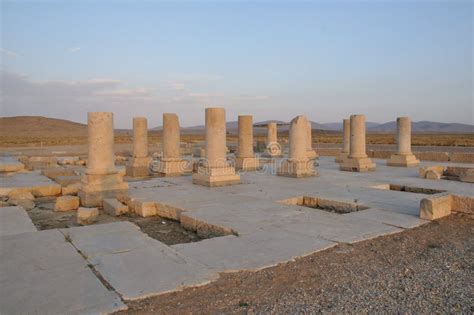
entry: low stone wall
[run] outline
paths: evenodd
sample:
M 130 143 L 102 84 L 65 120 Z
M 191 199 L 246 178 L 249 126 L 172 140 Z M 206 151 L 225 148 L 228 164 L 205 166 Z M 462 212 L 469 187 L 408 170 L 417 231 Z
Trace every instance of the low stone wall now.
M 448 162 L 467 163 L 474 163 L 474 153 L 451 152 L 423 151 L 414 151 L 413 153 L 419 160 L 426 161 Z M 367 153 L 368 157 L 378 159 L 389 159 L 391 155 L 397 152 L 393 150 L 368 150 Z M 316 148 L 317 153 L 321 156 L 338 156 L 342 150 L 340 148 Z

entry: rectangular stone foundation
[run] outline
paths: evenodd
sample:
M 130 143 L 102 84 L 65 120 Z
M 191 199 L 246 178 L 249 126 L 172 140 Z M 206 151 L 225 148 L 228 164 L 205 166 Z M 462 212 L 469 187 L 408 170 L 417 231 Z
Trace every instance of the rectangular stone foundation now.
M 409 155 L 407 155 L 393 154 L 387 162 L 388 167 L 389 166 L 402 167 L 414 167 L 419 165 L 419 162 L 413 154 Z
M 258 159 L 253 157 L 243 158 L 236 157 L 235 166 L 237 170 L 250 171 L 254 171 L 261 168 L 260 163 Z
M 340 166 L 340 171 L 361 172 L 374 171 L 376 168 L 376 164 L 372 162 L 370 158 L 352 158 L 348 157 Z
M 342 153 L 340 154 L 335 158 L 335 162 L 341 164 L 339 163 L 343 163 L 348 157 L 348 154 L 346 153 Z
M 86 207 L 102 207 L 104 199 L 117 198 L 123 198 L 123 196 L 128 194 L 128 189 L 123 189 L 121 190 L 110 190 L 106 191 L 88 192 L 81 190 L 78 191 L 78 195 L 80 199 L 81 206 Z
M 141 158 L 133 157 L 130 162 L 126 167 L 126 176 L 133 177 L 146 177 L 150 175 L 150 164 L 151 158 L 147 157 Z
M 199 166 L 197 172 L 192 175 L 193 183 L 194 184 L 210 187 L 215 187 L 231 185 L 240 183 L 240 175 L 235 174 L 235 168 L 230 166 L 224 167 L 217 167 L 211 168 L 204 166 Z
M 164 159 L 159 161 L 158 166 L 156 171 L 158 176 L 167 177 L 171 177 L 180 176 L 187 171 L 187 161 L 183 159 L 170 159 L 168 160 Z
M 318 175 L 314 167 L 314 163 L 310 160 L 304 161 L 300 161 L 284 160 L 280 166 L 277 171 L 277 175 L 280 176 L 297 178 L 318 176 Z

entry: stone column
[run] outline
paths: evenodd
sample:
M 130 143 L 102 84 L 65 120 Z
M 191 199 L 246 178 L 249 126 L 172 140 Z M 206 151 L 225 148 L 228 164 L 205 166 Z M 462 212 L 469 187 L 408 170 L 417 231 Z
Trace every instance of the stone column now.
M 281 147 L 278 143 L 277 132 L 277 123 L 275 122 L 271 122 L 267 124 L 267 136 L 266 151 L 264 155 L 264 156 L 271 157 L 277 157 L 281 156 Z
M 113 114 L 109 112 L 88 112 L 88 158 L 87 167 L 84 175 L 81 180 L 81 187 L 78 193 L 82 206 L 91 207 L 102 206 L 102 200 L 105 198 L 115 198 L 122 195 L 126 195 L 128 190 L 128 184 L 123 181 L 123 175 L 115 168 L 114 141 Z
M 350 128 L 350 119 L 343 119 L 343 133 L 342 137 L 343 147 L 342 151 L 338 157 L 337 156 L 336 161 L 337 163 L 341 163 L 345 160 L 344 159 L 348 157 L 350 150 L 350 133 L 351 135 Z
M 236 160 L 236 168 L 240 170 L 249 171 L 255 170 L 259 168 L 259 162 L 256 158 L 254 154 L 253 145 L 253 117 L 250 115 L 238 115 L 238 150 Z
M 309 159 L 313 160 L 317 158 L 318 156 L 315 150 L 313 149 L 312 144 L 312 126 L 310 121 L 308 119 L 307 124 L 306 132 L 307 134 L 306 138 L 307 140 L 307 155 Z
M 150 163 L 151 159 L 148 155 L 148 136 L 147 119 L 143 117 L 133 117 L 133 150 L 132 157 L 126 167 L 126 175 L 132 177 L 144 177 L 149 175 L 150 169 Z
M 348 158 L 340 164 L 340 169 L 344 171 L 362 172 L 375 170 L 375 164 L 368 157 L 366 153 L 366 138 L 365 115 L 351 115 L 350 120 L 350 150 Z
M 412 154 L 411 149 L 411 122 L 409 117 L 397 117 L 397 136 L 398 152 L 392 155 L 390 159 L 387 161 L 387 165 L 392 166 L 410 167 L 419 165 L 419 160 Z
M 314 163 L 308 159 L 307 152 L 307 140 L 308 120 L 303 116 L 298 116 L 291 121 L 289 142 L 289 159 L 283 160 L 277 171 L 277 176 L 295 177 L 297 178 L 302 177 L 315 176 L 317 175 L 314 167 Z
M 181 158 L 180 147 L 180 127 L 178 117 L 175 113 L 163 113 L 163 131 L 162 135 L 163 139 L 163 154 L 158 166 L 158 174 L 161 176 L 181 176 L 187 169 L 187 161 Z
M 235 173 L 235 168 L 228 163 L 226 155 L 226 129 L 225 108 L 206 108 L 205 115 L 206 137 L 206 148 L 205 152 L 206 156 L 205 160 L 201 162 L 197 169 L 197 172 L 193 174 L 193 183 L 211 187 L 235 184 L 240 182 L 240 176 Z

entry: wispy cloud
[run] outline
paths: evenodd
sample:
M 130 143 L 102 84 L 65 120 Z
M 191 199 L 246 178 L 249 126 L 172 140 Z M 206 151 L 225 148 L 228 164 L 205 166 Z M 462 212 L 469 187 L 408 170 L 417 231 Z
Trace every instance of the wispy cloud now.
M 2 48 L 0 48 L 0 50 L 1 54 L 2 54 L 10 58 L 15 58 L 19 55 L 18 54 L 12 51 Z
M 210 81 L 221 80 L 223 77 L 220 75 L 214 74 L 186 73 L 188 74 L 180 73 L 172 73 L 168 76 L 172 79 L 176 81 Z
M 81 47 L 71 47 L 73 48 L 69 48 L 69 51 L 73 53 L 77 52 L 81 50 Z

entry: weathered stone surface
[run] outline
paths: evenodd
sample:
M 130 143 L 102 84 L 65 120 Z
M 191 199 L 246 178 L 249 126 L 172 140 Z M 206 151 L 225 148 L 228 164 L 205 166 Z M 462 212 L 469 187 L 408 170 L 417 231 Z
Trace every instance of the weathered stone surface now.
M 71 169 L 68 169 L 63 167 L 55 166 L 57 167 L 52 167 L 46 168 L 41 170 L 41 174 L 49 178 L 54 180 L 59 177 L 62 176 L 74 176 L 78 175 Z
M 440 179 L 446 169 L 447 168 L 441 165 L 440 166 L 436 166 L 420 167 L 419 170 L 419 177 L 422 178 L 427 178 L 427 173 L 430 172 L 430 171 L 438 174 L 438 176 L 434 176 L 432 173 L 430 176 L 434 177 L 434 179 Z M 440 177 L 438 178 L 435 177 Z
M 157 172 L 159 176 L 169 177 L 182 175 L 184 172 L 188 171 L 188 162 L 181 158 L 180 145 L 180 129 L 178 117 L 176 114 L 168 113 L 163 113 L 163 154 L 158 163 L 156 172 Z
M 452 194 L 452 211 L 459 212 L 461 212 L 470 214 L 474 214 L 474 197 L 454 194 L 453 196 Z
M 20 206 L 7 206 L 5 207 L 0 207 L 0 237 L 2 236 L 19 234 L 29 232 L 34 232 L 37 230 L 30 218 L 24 209 Z M 0 270 L 4 262 L 5 257 L 11 254 L 6 252 L 2 249 L 4 245 L 0 240 L 0 257 L 2 257 L 2 262 L 0 265 Z M 2 276 L 0 273 L 0 283 Z
M 34 200 L 35 198 L 32 193 L 26 190 L 17 190 L 9 193 L 8 196 L 9 199 L 26 200 Z
M 350 119 L 344 119 L 343 122 L 343 140 L 342 138 L 343 146 L 342 150 L 340 153 L 337 157 L 335 161 L 338 163 L 342 163 L 348 156 L 350 152 Z
M 157 211 L 156 207 L 155 202 L 145 201 L 139 200 L 135 200 L 133 201 L 132 202 L 132 206 L 131 206 L 134 212 L 143 217 L 153 216 L 157 215 Z
M 55 211 L 69 211 L 78 209 L 80 202 L 79 197 L 75 196 L 61 196 L 56 199 L 54 210 Z
M 34 208 L 35 206 L 35 204 L 33 200 L 21 199 L 10 199 L 8 200 L 9 204 L 22 207 L 23 208 L 26 210 L 30 210 Z
M 0 177 L 0 196 L 8 196 L 9 193 L 20 191 L 29 191 L 36 197 L 53 196 L 57 195 L 61 193 L 61 186 L 52 181 L 48 178 L 44 176 L 40 175 L 36 173 L 18 173 L 14 173 L 13 175 L 5 176 Z
M 226 155 L 226 125 L 225 112 L 224 108 L 206 108 L 205 116 L 206 126 L 206 157 L 203 165 L 198 165 L 197 172 L 193 174 L 193 184 L 196 184 L 210 187 L 225 186 L 240 183 L 240 176 L 235 173 L 235 168 L 228 163 Z
M 77 223 L 81 225 L 88 225 L 93 223 L 97 221 L 97 218 L 99 214 L 99 212 L 97 208 L 88 208 L 80 207 L 77 212 Z
M 55 178 L 55 182 L 56 182 L 62 186 L 62 187 L 77 183 L 80 183 L 81 179 L 81 176 L 77 175 L 72 175 L 74 176 L 58 176 Z
M 451 159 L 449 153 L 445 152 L 422 151 L 417 151 L 413 153 L 416 155 L 419 160 L 428 161 L 432 161 L 447 162 Z
M 11 157 L 0 157 L 0 173 L 13 172 L 23 171 L 25 169 L 25 165 L 17 160 Z
M 317 174 L 312 160 L 308 159 L 307 138 L 308 120 L 303 116 L 297 116 L 291 121 L 290 130 L 290 147 L 289 158 L 283 161 L 280 165 L 277 171 L 277 176 L 293 177 L 298 178 L 316 176 Z
M 452 196 L 448 194 L 444 194 L 442 195 L 438 195 L 433 197 L 427 198 L 422 199 L 420 203 L 420 218 L 427 220 L 434 220 L 451 214 L 452 208 Z
M 81 183 L 79 181 L 78 183 L 74 183 L 61 188 L 61 194 L 63 195 L 77 195 L 81 187 Z
M 142 177 L 149 176 L 150 171 L 149 166 L 151 159 L 148 155 L 148 138 L 147 119 L 144 117 L 133 117 L 133 152 L 132 157 L 129 161 L 126 168 L 126 176 L 137 177 Z
M 366 150 L 366 136 L 365 115 L 351 115 L 350 120 L 350 150 L 349 155 L 340 165 L 340 170 L 345 171 L 358 172 L 362 172 L 371 171 L 375 170 L 376 166 L 367 155 Z
M 103 203 L 104 212 L 110 215 L 114 216 L 118 216 L 120 215 L 128 212 L 128 206 L 123 204 L 116 199 L 105 199 L 104 198 Z
M 278 142 L 278 138 L 277 135 L 278 131 L 276 122 L 269 122 L 267 126 L 267 138 L 265 152 L 262 156 L 269 157 L 280 157 L 282 154 L 281 147 Z
M 442 175 L 438 172 L 434 170 L 428 170 L 426 173 L 425 177 L 428 179 L 437 180 L 441 179 Z

